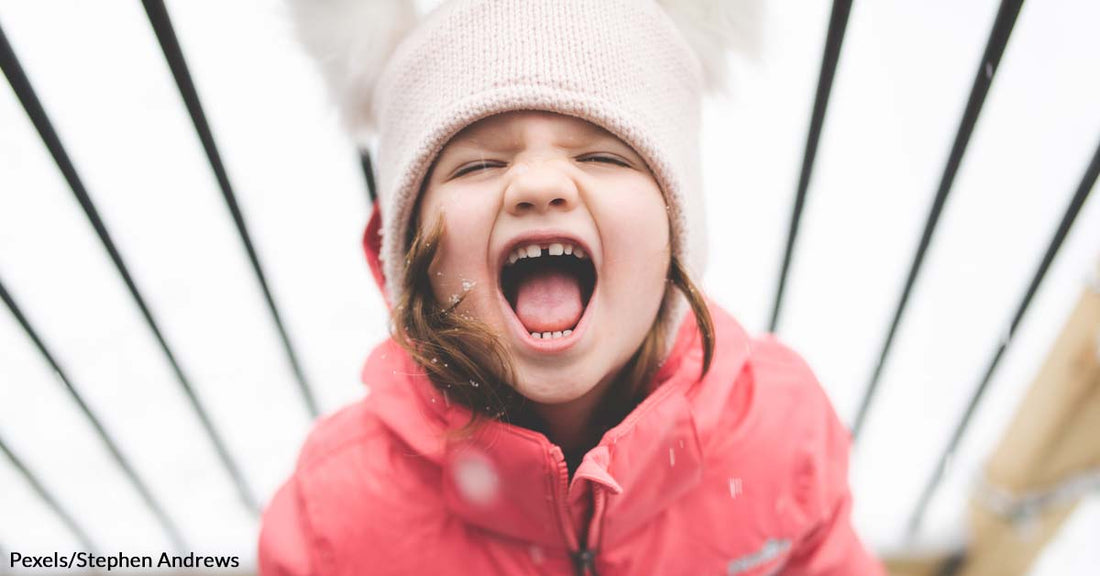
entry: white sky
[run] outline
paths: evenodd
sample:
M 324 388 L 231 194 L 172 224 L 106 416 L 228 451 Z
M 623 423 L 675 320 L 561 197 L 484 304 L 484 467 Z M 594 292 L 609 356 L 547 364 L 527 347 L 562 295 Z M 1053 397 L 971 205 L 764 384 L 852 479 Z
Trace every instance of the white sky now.
M 964 540 L 963 506 L 986 454 L 994 446 L 1081 291 L 1087 270 L 1100 258 L 1100 199 L 1087 202 L 1006 354 L 916 542 L 904 542 L 904 523 L 1013 314 L 1100 139 L 1100 2 L 1051 0 L 1025 3 L 912 296 L 852 466 L 856 526 L 878 552 L 955 546 Z M 145 14 L 138 2 L 0 0 L 0 22 L 162 329 L 255 493 L 265 502 L 289 472 L 309 423 L 258 285 Z M 910 265 L 999 2 L 922 2 L 856 2 L 850 18 L 790 276 L 779 336 L 806 357 L 847 423 L 855 416 Z M 385 335 L 384 310 L 359 250 L 369 202 L 357 158 L 326 103 L 318 75 L 294 43 L 278 0 L 169 0 L 169 11 L 277 302 L 324 412 L 364 395 L 357 372 L 369 349 Z M 198 552 L 239 554 L 253 567 L 257 522 L 245 512 L 161 353 L 63 178 L 6 83 L 0 89 L 0 277 L 73 381 Z M 703 148 L 711 258 L 704 288 L 755 334 L 767 329 L 830 12 L 826 0 L 768 1 L 764 52 L 757 63 L 734 62 L 737 94 L 707 103 Z M 150 554 L 169 548 L 157 525 L 18 324 L 0 311 L 0 434 L 104 549 Z M 0 461 L 0 548 L 32 552 L 76 548 L 73 537 L 12 467 Z M 1100 559 L 1088 540 L 1100 523 L 1100 504 L 1095 496 L 1072 519 L 1032 572 L 1037 575 L 1086 574 Z

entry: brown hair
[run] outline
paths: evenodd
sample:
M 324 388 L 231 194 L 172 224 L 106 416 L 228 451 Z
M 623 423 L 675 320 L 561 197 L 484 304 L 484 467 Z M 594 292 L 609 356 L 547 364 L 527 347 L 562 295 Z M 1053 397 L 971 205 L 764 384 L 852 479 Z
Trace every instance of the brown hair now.
M 532 428 L 537 419 L 526 404 L 526 399 L 514 388 L 515 373 L 506 351 L 492 328 L 469 315 L 456 311 L 466 293 L 444 306 L 437 302 L 430 287 L 429 270 L 444 232 L 444 221 L 441 216 L 425 235 L 413 221 L 413 235 L 405 262 L 404 284 L 393 311 L 393 330 L 395 339 L 426 372 L 432 382 L 444 395 L 445 401 L 461 403 L 472 411 L 472 417 L 457 435 L 472 433 L 487 419 L 497 419 Z M 702 295 L 677 257 L 670 257 L 666 291 L 656 319 L 642 343 L 618 375 L 596 413 L 597 424 L 609 429 L 620 421 L 649 393 L 648 385 L 662 362 L 666 348 L 665 338 L 674 288 L 682 293 L 691 307 L 703 340 L 704 359 L 700 379 L 708 372 L 713 357 L 714 341 L 713 323 Z

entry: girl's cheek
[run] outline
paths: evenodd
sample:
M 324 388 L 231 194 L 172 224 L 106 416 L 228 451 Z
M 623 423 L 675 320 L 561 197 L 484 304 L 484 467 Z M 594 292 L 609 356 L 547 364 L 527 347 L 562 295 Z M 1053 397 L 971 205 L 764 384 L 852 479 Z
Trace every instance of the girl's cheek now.
M 491 230 L 494 220 L 493 215 L 484 202 L 474 198 L 466 200 L 455 200 L 446 205 L 447 235 L 455 261 L 463 261 L 466 266 L 480 264 L 484 267 Z M 471 270 L 467 273 L 476 273 L 480 270 Z
M 595 206 L 597 222 L 608 242 L 619 242 L 656 255 L 669 242 L 669 229 L 668 212 L 658 190 L 632 188 L 612 198 L 605 198 Z
M 462 294 L 474 289 L 486 279 L 487 267 L 488 241 L 493 220 L 491 216 L 475 202 L 466 202 L 449 200 L 438 203 L 437 210 L 445 215 L 446 229 L 430 272 L 432 287 L 437 299 L 441 304 L 446 305 Z

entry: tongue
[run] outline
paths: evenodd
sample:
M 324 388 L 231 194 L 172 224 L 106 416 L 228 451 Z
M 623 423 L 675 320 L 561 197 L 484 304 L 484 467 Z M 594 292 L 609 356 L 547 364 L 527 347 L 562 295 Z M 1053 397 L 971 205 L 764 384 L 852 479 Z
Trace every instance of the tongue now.
M 579 320 L 583 312 L 580 287 L 576 278 L 567 272 L 548 267 L 544 267 L 531 272 L 519 284 L 516 296 L 515 311 L 518 318 L 530 332 L 554 332 L 573 328 Z

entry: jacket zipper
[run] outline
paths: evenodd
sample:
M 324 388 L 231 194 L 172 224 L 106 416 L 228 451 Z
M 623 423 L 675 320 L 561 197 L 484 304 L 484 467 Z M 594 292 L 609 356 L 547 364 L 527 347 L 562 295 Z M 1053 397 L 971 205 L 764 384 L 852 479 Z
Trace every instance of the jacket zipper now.
M 595 566 L 595 551 L 591 550 L 586 546 L 582 546 L 580 550 L 573 554 L 575 574 L 578 576 L 599 576 Z
M 574 555 L 574 568 L 577 576 L 599 576 L 595 563 L 596 556 L 599 550 L 606 497 L 606 490 L 600 486 L 593 484 L 591 488 L 593 492 L 593 514 L 590 520 L 586 540 Z
M 603 509 L 605 502 L 605 491 L 599 486 L 593 484 L 593 514 L 589 522 L 588 536 L 585 542 L 578 542 L 579 538 L 573 529 L 568 507 L 568 495 L 569 481 L 568 470 L 559 447 L 554 446 L 552 450 L 553 460 L 559 472 L 559 482 L 555 497 L 557 499 L 559 520 L 568 548 L 572 550 L 571 555 L 576 576 L 599 576 L 595 563 L 598 547 L 599 530 L 602 526 Z

